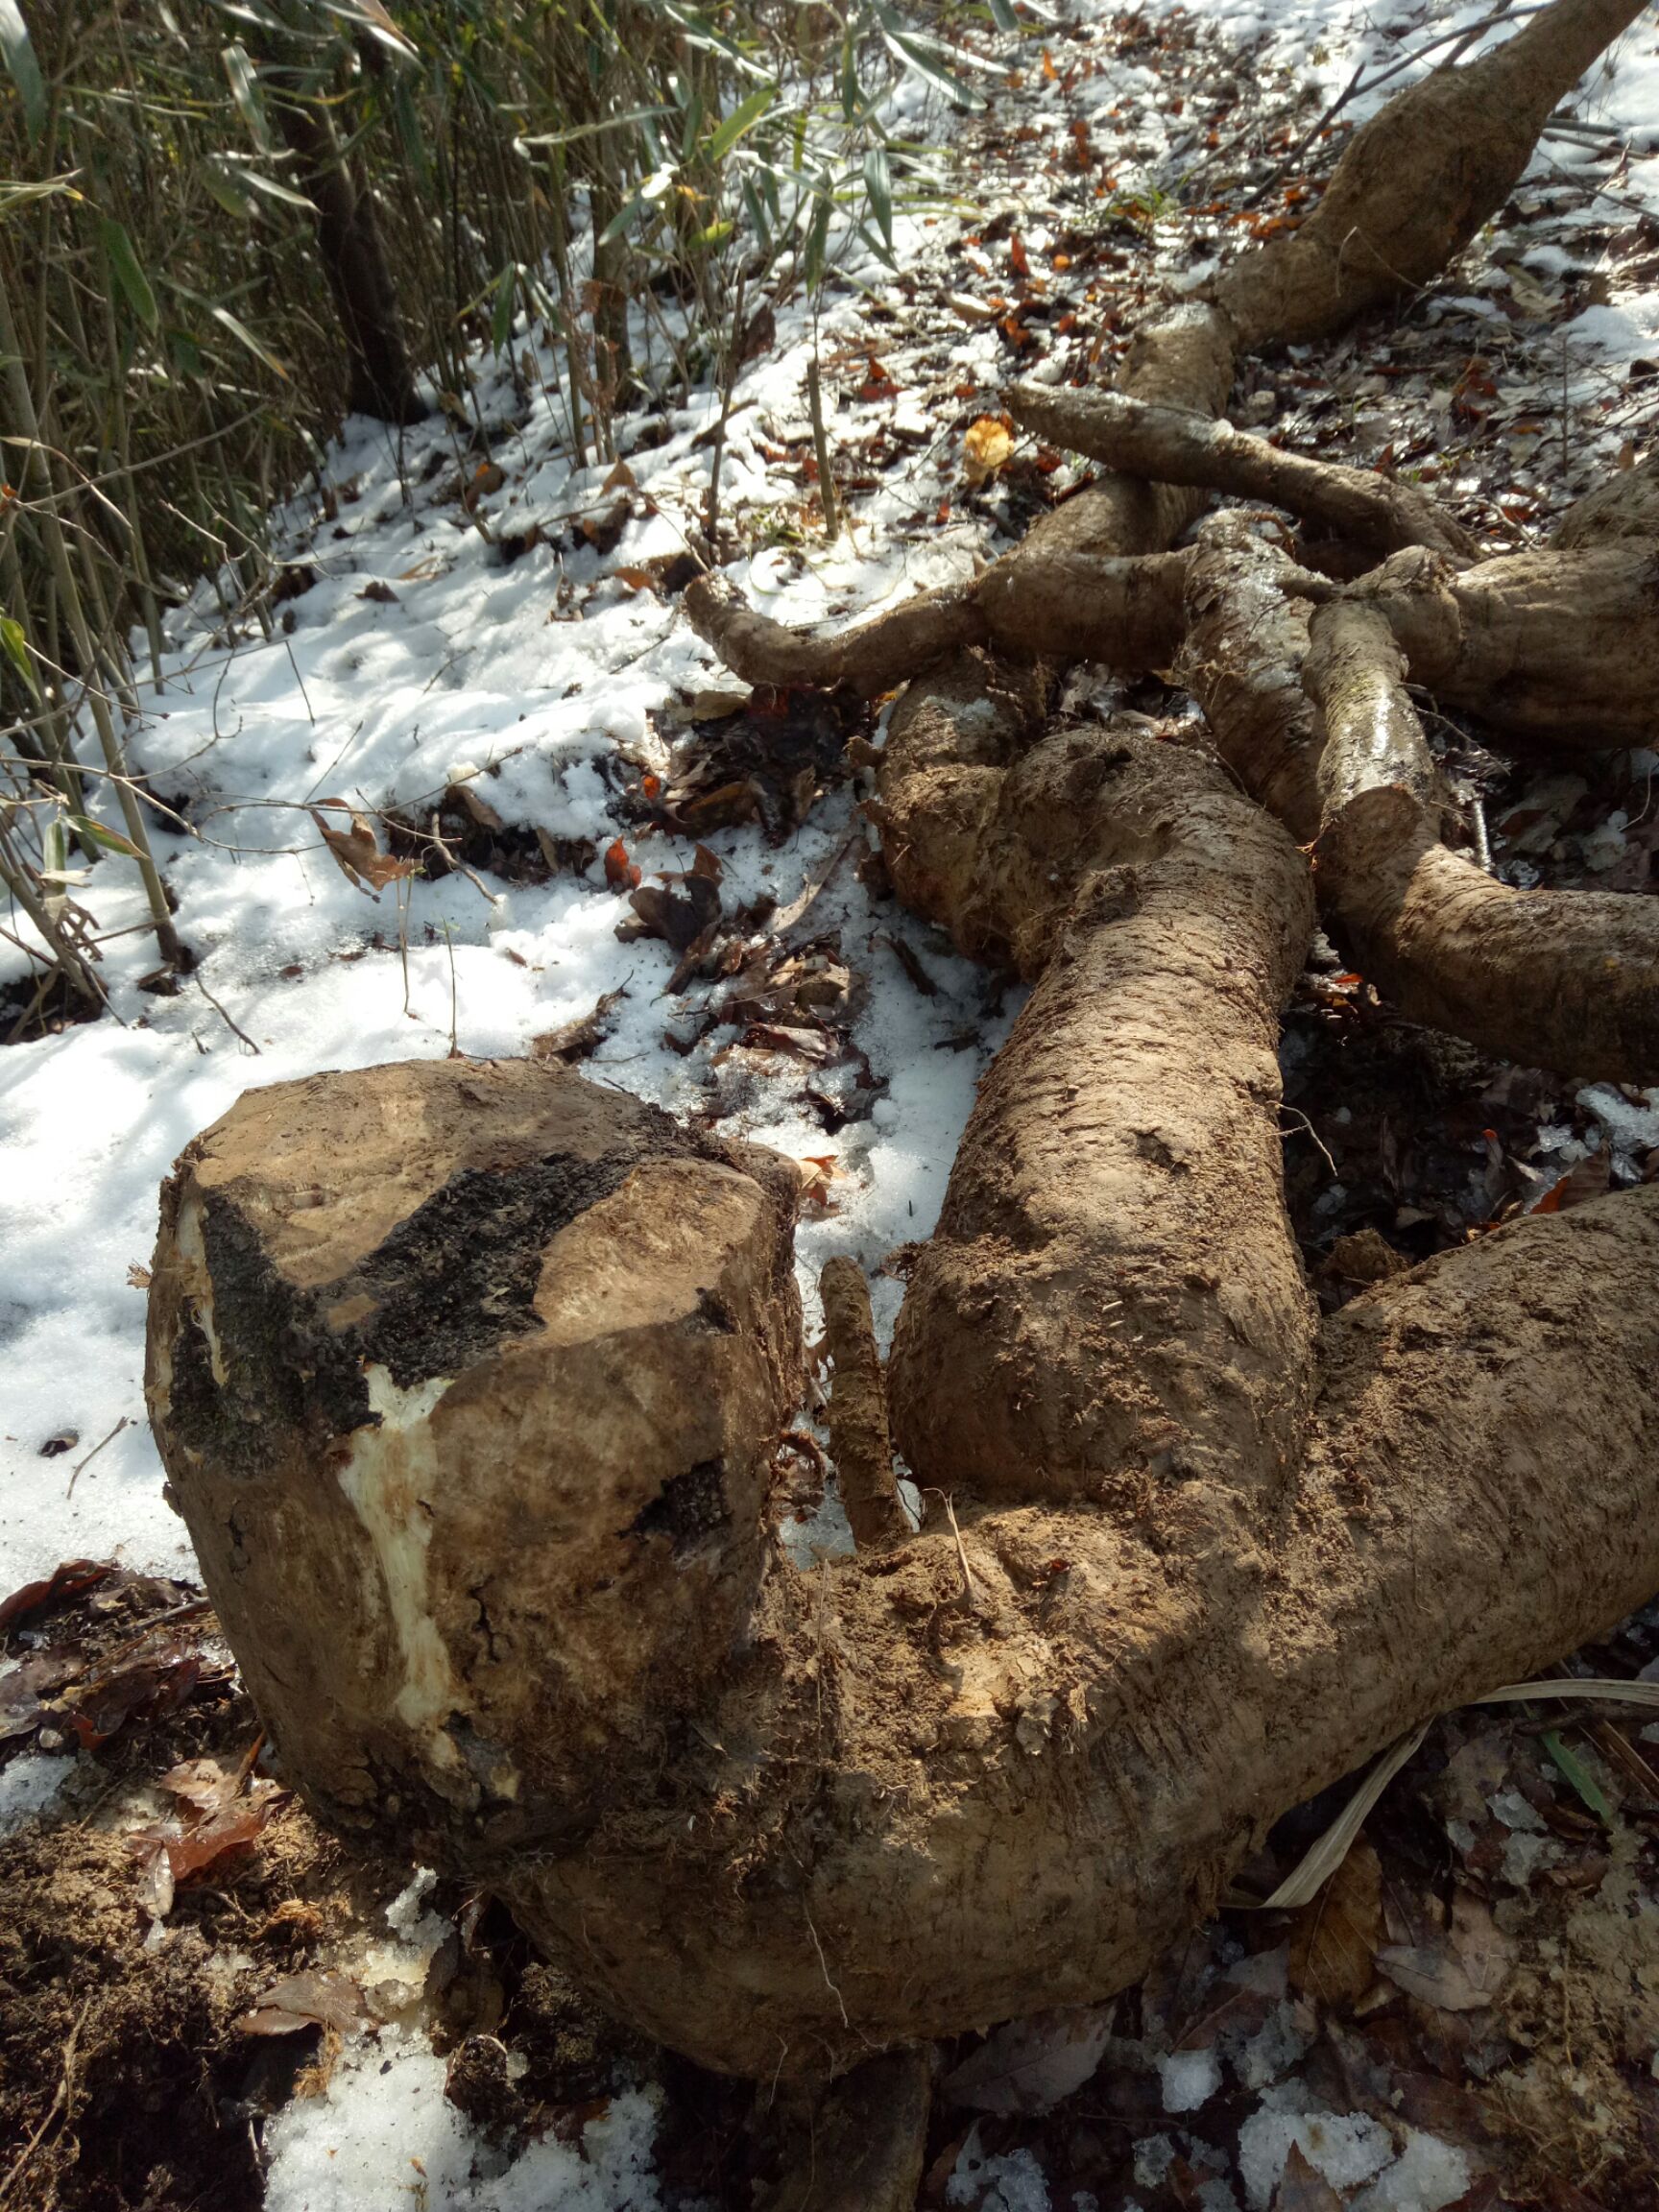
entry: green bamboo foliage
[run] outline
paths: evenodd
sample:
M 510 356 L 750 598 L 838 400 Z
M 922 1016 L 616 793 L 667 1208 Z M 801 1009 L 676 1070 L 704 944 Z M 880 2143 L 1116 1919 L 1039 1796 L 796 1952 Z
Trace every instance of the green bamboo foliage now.
M 404 416 L 437 400 L 462 424 L 472 410 L 468 367 L 481 344 L 548 382 L 577 459 L 610 457 L 618 411 L 734 374 L 744 316 L 823 279 L 832 240 L 851 223 L 879 252 L 891 247 L 894 193 L 916 151 L 889 142 L 877 103 L 898 68 L 917 70 L 964 99 L 943 47 L 875 0 L 0 0 L 0 712 L 9 724 L 0 781 L 0 883 L 36 927 L 61 904 L 47 855 L 66 834 L 80 862 L 137 867 L 164 965 L 187 965 L 149 848 L 148 797 L 127 773 L 126 730 L 146 690 L 161 681 L 163 613 L 204 570 L 215 578 L 228 640 L 264 623 L 273 574 L 261 529 L 272 496 L 304 478 L 349 403 Z M 91 1002 L 99 996 L 86 953 L 64 941 L 58 980 Z

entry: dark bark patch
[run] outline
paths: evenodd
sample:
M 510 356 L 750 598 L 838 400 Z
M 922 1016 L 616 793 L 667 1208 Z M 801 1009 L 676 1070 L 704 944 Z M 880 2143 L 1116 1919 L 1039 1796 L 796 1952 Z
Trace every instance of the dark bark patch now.
M 637 1515 L 627 1532 L 637 1536 L 667 1535 L 676 1558 L 683 1557 L 730 1524 L 730 1514 L 725 1492 L 723 1461 L 716 1459 L 704 1461 L 670 1479 L 659 1493 Z

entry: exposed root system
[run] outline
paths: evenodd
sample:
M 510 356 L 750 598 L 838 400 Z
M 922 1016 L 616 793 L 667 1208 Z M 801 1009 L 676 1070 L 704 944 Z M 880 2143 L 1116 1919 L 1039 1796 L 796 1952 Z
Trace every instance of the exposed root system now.
M 833 638 L 798 639 L 709 580 L 687 597 L 702 634 L 754 681 L 907 688 L 893 711 L 874 808 L 899 897 L 1033 990 L 973 1110 L 936 1234 L 916 1258 L 886 1379 L 892 1432 L 930 1508 L 919 1534 L 896 1528 L 879 1383 L 863 1302 L 830 1279 L 831 1415 L 859 1552 L 801 1574 L 768 1532 L 765 1478 L 802 1362 L 787 1255 L 794 1187 L 765 1157 L 700 1145 L 631 1100 L 538 1069 L 427 1062 L 253 1093 L 188 1150 L 167 1190 L 151 1306 L 151 1413 L 212 1594 L 296 1775 L 333 1820 L 397 1839 L 507 1899 L 523 1925 L 640 2030 L 715 2068 L 775 2080 L 841 2073 L 892 2047 L 1121 1988 L 1216 1902 L 1278 1816 L 1441 1710 L 1547 1664 L 1646 1600 L 1659 1580 L 1651 1489 L 1659 1440 L 1659 1185 L 1526 1218 L 1373 1286 L 1320 1323 L 1286 1211 L 1276 1037 L 1316 912 L 1404 1012 L 1529 1064 L 1650 1081 L 1659 1071 L 1658 931 L 1635 900 L 1507 889 L 1448 845 L 1448 806 L 1407 681 L 1510 728 L 1611 745 L 1650 730 L 1653 541 L 1584 525 L 1565 549 L 1470 565 L 1460 530 L 1399 486 L 1259 453 L 1218 430 L 1238 348 L 1314 336 L 1430 277 L 1503 201 L 1558 96 L 1636 12 L 1627 0 L 1554 0 L 1493 57 L 1428 79 L 1358 132 L 1316 213 L 1142 332 L 1113 402 L 1065 417 L 1117 466 L 983 577 Z M 1051 720 L 1055 660 L 1167 667 L 1176 656 L 1208 724 Z M 1262 547 L 1234 515 L 1171 552 L 1215 489 L 1282 501 L 1390 560 L 1345 587 Z M 1022 402 L 1054 435 L 1072 402 Z

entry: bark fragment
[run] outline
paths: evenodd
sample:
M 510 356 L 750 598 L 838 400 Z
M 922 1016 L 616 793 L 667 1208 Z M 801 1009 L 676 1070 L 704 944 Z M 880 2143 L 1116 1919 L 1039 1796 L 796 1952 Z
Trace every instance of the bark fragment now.
M 831 1443 L 844 1506 L 858 1548 L 876 1551 L 909 1534 L 894 1477 L 881 1360 L 876 1344 L 869 1288 L 862 1269 L 848 1256 L 836 1256 L 828 1261 L 819 1279 L 825 1324 L 825 1347 L 833 1368 L 828 1413 Z

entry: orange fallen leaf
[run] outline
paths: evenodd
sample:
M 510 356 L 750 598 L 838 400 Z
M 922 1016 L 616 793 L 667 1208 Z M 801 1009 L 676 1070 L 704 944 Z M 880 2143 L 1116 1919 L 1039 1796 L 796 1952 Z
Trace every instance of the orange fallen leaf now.
M 1012 455 L 1014 443 L 1011 431 L 999 418 L 985 416 L 977 419 L 964 435 L 964 474 L 971 488 L 977 489 L 989 481 Z
M 604 856 L 604 868 L 607 884 L 611 889 L 618 891 L 632 889 L 641 882 L 641 869 L 631 861 L 622 839 L 618 836 L 606 850 Z

